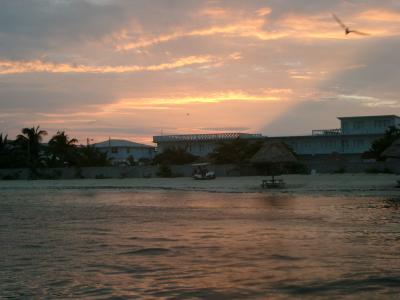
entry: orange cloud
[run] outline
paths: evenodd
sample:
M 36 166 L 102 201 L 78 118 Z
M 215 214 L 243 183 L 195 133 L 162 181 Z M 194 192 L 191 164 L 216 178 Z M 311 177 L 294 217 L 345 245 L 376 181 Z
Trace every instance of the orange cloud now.
M 45 62 L 40 60 L 24 61 L 20 61 L 0 60 L 0 74 L 4 75 L 9 74 L 32 73 L 36 72 L 53 73 L 99 73 L 103 74 L 108 73 L 131 73 L 143 71 L 158 71 L 174 69 L 186 66 L 211 63 L 215 63 L 222 60 L 216 57 L 206 55 L 204 56 L 190 56 L 177 59 L 172 62 L 146 66 L 135 65 L 123 66 L 100 66 L 78 65 L 63 63 L 57 63 Z
M 369 21 L 389 22 L 400 23 L 400 13 L 387 10 L 384 10 L 374 9 L 372 10 L 368 10 L 361 13 L 358 16 L 359 19 L 363 19 Z
M 258 13 L 258 17 L 254 18 L 225 25 L 217 25 L 206 28 L 197 29 L 189 31 L 186 31 L 182 29 L 172 33 L 158 36 L 157 37 L 143 38 L 133 42 L 124 42 L 116 46 L 117 51 L 130 50 L 153 46 L 153 45 L 187 37 L 197 37 L 219 35 L 230 37 L 234 37 L 255 38 L 261 40 L 272 40 L 286 37 L 287 33 L 283 32 L 269 31 L 262 30 L 265 22 L 264 14 L 267 12 L 264 10 Z
M 225 16 L 225 25 L 223 23 L 209 27 L 189 30 L 179 29 L 171 33 L 166 34 L 153 37 L 144 37 L 138 40 L 132 41 L 130 36 L 126 34 L 117 39 L 118 43 L 115 48 L 120 51 L 144 48 L 174 40 L 187 37 L 200 37 L 218 35 L 226 37 L 230 37 L 251 38 L 264 41 L 286 38 L 339 39 L 343 39 L 347 38 L 343 31 L 333 19 L 329 13 L 320 14 L 311 16 L 307 15 L 289 14 L 280 19 L 272 22 L 266 18 L 271 12 L 270 8 L 266 7 L 255 11 L 252 15 L 228 12 L 229 11 L 219 8 L 208 8 L 199 13 L 221 18 Z M 365 31 L 369 33 L 374 37 L 379 37 L 396 35 L 400 34 L 398 24 L 400 21 L 400 14 L 396 12 L 381 10 L 370 10 L 348 17 L 357 24 L 357 29 Z M 374 21 L 385 21 L 385 27 L 378 24 Z M 387 28 L 388 22 L 394 23 L 392 27 Z M 355 35 L 351 38 L 369 38 Z M 348 23 L 349 27 L 354 24 Z M 265 29 L 270 27 L 270 31 Z
M 223 8 L 219 7 L 208 7 L 210 8 L 206 8 L 200 11 L 199 15 L 214 18 L 226 18 L 230 16 L 230 12 L 227 10 Z

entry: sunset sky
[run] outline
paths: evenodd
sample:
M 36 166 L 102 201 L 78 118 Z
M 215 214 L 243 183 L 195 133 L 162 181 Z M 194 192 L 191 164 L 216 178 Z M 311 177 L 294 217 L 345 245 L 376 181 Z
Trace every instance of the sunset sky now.
M 152 135 L 180 133 L 248 132 L 269 135 L 285 135 L 306 134 L 315 129 L 340 127 L 336 116 L 380 114 L 399 114 L 400 103 L 400 0 L 390 0 L 181 0 L 0 0 L 0 132 L 8 133 L 12 139 L 23 127 L 39 126 L 53 134 L 58 130 L 64 130 L 84 143 L 89 136 L 96 141 L 110 138 L 124 138 L 139 142 L 151 143 Z M 370 36 L 346 35 L 332 17 L 333 12 L 349 27 L 371 34 Z

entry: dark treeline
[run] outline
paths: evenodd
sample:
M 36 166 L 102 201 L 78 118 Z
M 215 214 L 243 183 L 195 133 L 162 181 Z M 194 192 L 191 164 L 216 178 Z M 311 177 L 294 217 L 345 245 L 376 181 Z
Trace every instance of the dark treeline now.
M 0 133 L 0 168 L 26 168 L 61 167 L 65 167 L 107 166 L 111 164 L 107 158 L 106 154 L 101 152 L 92 146 L 88 145 L 79 145 L 77 139 L 71 138 L 63 131 L 58 131 L 55 135 L 50 138 L 48 144 L 43 144 L 43 138 L 48 135 L 47 131 L 41 130 L 39 126 L 30 128 L 23 128 L 15 140 L 10 140 L 7 135 Z
M 220 143 L 214 150 L 205 157 L 200 157 L 190 153 L 184 149 L 177 147 L 172 147 L 157 155 L 153 160 L 153 164 L 178 165 L 188 164 L 196 162 L 202 162 L 206 161 L 215 164 L 241 164 L 248 163 L 250 159 L 261 147 L 263 142 L 261 141 L 250 141 L 238 138 L 238 139 L 232 141 Z
M 107 166 L 111 165 L 111 161 L 107 158 L 107 154 L 90 145 L 79 145 L 77 139 L 71 138 L 63 131 L 59 131 L 49 139 L 47 144 L 43 144 L 43 138 L 48 135 L 47 131 L 41 130 L 40 126 L 29 128 L 23 128 L 20 133 L 14 140 L 10 140 L 7 135 L 0 133 L 0 168 L 29 168 L 33 169 L 51 167 L 90 167 Z M 201 158 L 191 154 L 184 149 L 178 148 L 171 148 L 155 156 L 154 160 L 147 163 L 159 165 L 177 165 L 188 164 L 200 161 L 207 161 L 216 164 L 238 164 L 249 163 L 250 158 L 262 147 L 262 141 L 249 141 L 241 139 L 222 143 L 217 147 L 205 158 Z M 371 146 L 370 150 L 364 153 L 363 157 L 368 157 L 383 160 L 381 156 L 382 152 L 390 146 L 396 139 L 400 138 L 400 129 L 394 127 L 390 127 L 382 138 L 375 141 Z
M 29 168 L 33 169 L 51 167 L 88 167 L 107 166 L 111 165 L 111 161 L 107 158 L 107 154 L 90 145 L 79 145 L 77 138 L 71 138 L 63 131 L 59 131 L 49 139 L 48 143 L 43 143 L 43 139 L 48 135 L 47 131 L 43 130 L 39 127 L 23 128 L 20 134 L 13 140 L 9 139 L 7 135 L 0 133 L 0 168 Z M 216 164 L 224 164 L 229 163 L 240 164 L 248 161 L 261 146 L 262 142 L 251 142 L 239 139 L 234 141 L 223 143 L 205 158 L 200 158 L 181 148 L 171 148 L 159 154 L 149 163 L 159 165 L 175 165 L 189 164 L 201 160 L 206 160 Z

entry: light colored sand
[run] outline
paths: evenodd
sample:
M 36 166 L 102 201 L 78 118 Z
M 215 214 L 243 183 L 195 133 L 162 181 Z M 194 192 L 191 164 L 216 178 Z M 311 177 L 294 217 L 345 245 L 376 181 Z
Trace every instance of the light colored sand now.
M 200 181 L 194 180 L 190 178 L 152 178 L 148 179 L 140 178 L 118 179 L 91 179 L 69 180 L 0 181 L 0 192 L 20 190 L 41 189 L 123 189 L 150 190 L 160 189 L 167 190 L 183 190 L 217 192 L 251 192 L 274 193 L 305 194 L 316 194 L 339 195 L 344 194 L 362 196 L 400 196 L 400 188 L 396 188 L 396 182 L 400 176 L 388 174 L 325 174 L 321 175 L 286 175 L 281 177 L 287 184 L 286 188 L 280 189 L 261 189 L 261 180 L 269 177 L 221 177 L 214 180 Z

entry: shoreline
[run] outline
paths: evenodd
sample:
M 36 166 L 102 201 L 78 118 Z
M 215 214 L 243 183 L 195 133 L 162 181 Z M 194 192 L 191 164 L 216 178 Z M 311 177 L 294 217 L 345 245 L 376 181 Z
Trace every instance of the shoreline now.
M 336 195 L 359 196 L 400 196 L 400 188 L 396 187 L 396 182 L 400 176 L 392 174 L 320 174 L 316 175 L 284 175 L 278 177 L 283 179 L 286 184 L 286 188 L 272 189 L 262 188 L 261 183 L 263 179 L 268 179 L 268 176 L 224 177 L 219 177 L 213 180 L 198 181 L 188 177 L 168 178 L 137 178 L 115 179 L 43 180 L 14 180 L 0 181 L 0 191 L 4 191 L 49 190 L 57 191 L 68 190 L 110 190 L 133 191 L 182 191 L 220 193 L 254 193 L 296 195 Z

